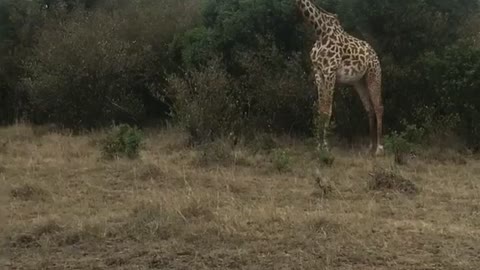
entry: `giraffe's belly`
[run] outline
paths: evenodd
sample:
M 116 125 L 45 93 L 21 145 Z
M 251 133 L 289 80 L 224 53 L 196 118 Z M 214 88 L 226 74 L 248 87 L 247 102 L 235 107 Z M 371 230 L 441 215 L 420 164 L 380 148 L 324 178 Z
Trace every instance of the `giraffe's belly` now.
M 353 84 L 357 82 L 363 78 L 365 74 L 366 70 L 367 69 L 361 68 L 348 67 L 342 66 L 337 70 L 336 79 L 338 83 L 345 84 Z

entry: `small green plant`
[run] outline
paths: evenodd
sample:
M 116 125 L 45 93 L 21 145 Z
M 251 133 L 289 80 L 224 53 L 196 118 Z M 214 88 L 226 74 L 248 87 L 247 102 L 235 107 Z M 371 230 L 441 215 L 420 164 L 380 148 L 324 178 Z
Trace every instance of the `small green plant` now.
M 102 153 L 105 158 L 110 159 L 117 157 L 126 157 L 132 159 L 137 158 L 142 144 L 143 138 L 143 134 L 138 128 L 130 126 L 126 124 L 122 124 L 113 128 L 102 142 Z
M 385 137 L 385 144 L 386 150 L 394 155 L 394 162 L 397 164 L 405 164 L 407 156 L 412 153 L 419 144 L 424 140 L 426 135 L 426 131 L 424 127 L 420 127 L 414 124 L 410 124 L 405 121 L 401 121 L 405 128 L 401 133 L 395 132 L 395 131 L 389 135 Z
M 273 164 L 274 168 L 280 172 L 285 172 L 289 170 L 290 169 L 291 159 L 288 153 L 284 150 L 278 150 L 273 153 Z
M 386 150 L 390 152 L 394 155 L 394 159 L 395 163 L 400 164 L 405 164 L 407 154 L 411 153 L 411 152 L 413 148 L 413 144 L 409 141 L 406 138 L 406 133 L 401 133 L 393 132 L 393 133 L 385 137 L 385 146 Z
M 409 142 L 418 144 L 419 143 L 423 140 L 426 134 L 426 131 L 424 127 L 420 127 L 414 124 L 409 124 L 405 121 L 401 121 L 405 127 L 405 131 L 402 132 L 403 137 Z

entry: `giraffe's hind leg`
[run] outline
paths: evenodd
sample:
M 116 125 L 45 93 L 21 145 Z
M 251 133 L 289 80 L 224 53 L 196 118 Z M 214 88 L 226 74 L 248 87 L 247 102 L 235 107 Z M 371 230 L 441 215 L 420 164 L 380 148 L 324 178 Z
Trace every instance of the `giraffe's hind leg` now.
M 364 80 L 362 80 L 354 84 L 354 88 L 358 94 L 360 98 L 364 108 L 368 115 L 369 122 L 370 142 L 370 149 L 373 154 L 376 150 L 377 143 L 376 126 L 376 114 L 373 107 L 369 92 L 366 86 L 366 84 Z
M 370 66 L 367 71 L 366 78 L 366 83 L 370 98 L 372 103 L 376 118 L 377 122 L 376 146 L 376 155 L 383 154 L 384 149 L 383 144 L 383 120 L 384 108 L 382 98 L 381 69 L 380 64 L 377 59 Z

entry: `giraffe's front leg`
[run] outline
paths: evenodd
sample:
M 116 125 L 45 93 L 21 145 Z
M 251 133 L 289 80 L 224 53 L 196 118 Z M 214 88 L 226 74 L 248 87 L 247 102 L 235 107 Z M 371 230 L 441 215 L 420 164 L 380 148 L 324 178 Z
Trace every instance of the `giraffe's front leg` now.
M 332 115 L 333 99 L 335 82 L 336 78 L 334 72 L 324 73 L 316 72 L 316 82 L 318 93 L 318 112 L 317 127 L 318 150 L 324 150 L 328 151 L 330 150 L 327 136 L 329 131 L 331 117 Z

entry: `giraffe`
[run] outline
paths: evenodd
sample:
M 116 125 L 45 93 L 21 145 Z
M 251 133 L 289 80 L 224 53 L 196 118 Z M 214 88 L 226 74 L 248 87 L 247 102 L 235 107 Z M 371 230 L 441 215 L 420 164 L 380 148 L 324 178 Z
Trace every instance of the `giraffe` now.
M 360 98 L 364 108 L 368 115 L 370 135 L 370 150 L 377 155 L 383 153 L 382 137 L 383 115 L 384 111 L 382 99 L 381 79 L 382 75 L 380 61 L 372 46 L 365 41 L 352 36 L 343 29 L 336 14 L 330 13 L 318 7 L 310 0 L 295 0 L 298 8 L 304 17 L 315 30 L 316 41 L 310 53 L 310 58 L 312 63 L 318 95 L 318 115 L 320 122 L 321 137 L 317 147 L 329 150 L 326 132 L 329 128 L 332 112 L 334 89 L 336 84 L 340 84 L 353 86 Z

